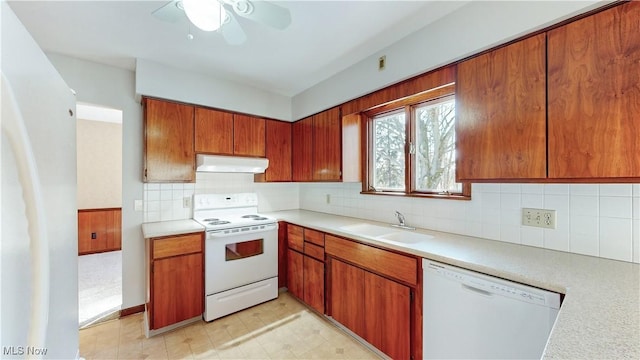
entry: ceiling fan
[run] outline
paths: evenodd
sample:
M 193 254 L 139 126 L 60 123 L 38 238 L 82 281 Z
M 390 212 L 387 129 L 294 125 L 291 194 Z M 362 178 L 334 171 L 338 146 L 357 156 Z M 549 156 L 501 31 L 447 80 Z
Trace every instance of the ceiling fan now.
M 255 1 L 245 0 L 173 0 L 152 12 L 153 16 L 161 20 L 171 22 L 177 22 L 186 16 L 192 24 L 204 31 L 214 31 L 219 29 L 227 43 L 234 45 L 242 44 L 246 39 L 246 35 L 236 18 L 237 15 L 280 30 L 285 29 L 291 22 L 291 17 L 288 9 L 262 0 Z

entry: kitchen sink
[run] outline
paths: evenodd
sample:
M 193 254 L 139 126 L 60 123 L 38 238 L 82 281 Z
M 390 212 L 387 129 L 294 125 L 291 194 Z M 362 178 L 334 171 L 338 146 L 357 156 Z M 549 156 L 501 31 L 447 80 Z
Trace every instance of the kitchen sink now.
M 396 243 L 415 243 L 433 238 L 433 236 L 419 233 L 396 229 L 391 227 L 379 226 L 366 223 L 360 223 L 341 227 L 340 230 L 360 236 L 367 237 L 381 241 L 386 241 Z
M 428 240 L 433 238 L 433 236 L 424 234 L 411 232 L 407 231 L 398 231 L 396 232 L 382 235 L 377 237 L 378 239 L 391 241 L 401 243 L 416 243 L 421 241 Z
M 390 227 L 379 226 L 365 223 L 356 224 L 340 227 L 341 230 L 358 235 L 368 237 L 377 237 L 383 235 L 392 233 L 398 231 Z

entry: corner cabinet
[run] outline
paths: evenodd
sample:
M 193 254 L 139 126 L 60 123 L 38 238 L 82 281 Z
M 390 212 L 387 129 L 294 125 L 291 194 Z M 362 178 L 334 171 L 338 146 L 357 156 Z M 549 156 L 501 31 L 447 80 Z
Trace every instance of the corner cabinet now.
M 292 123 L 273 120 L 265 120 L 265 131 L 266 135 L 265 148 L 265 154 L 269 161 L 269 165 L 265 173 L 255 175 L 255 181 L 264 182 L 286 182 L 292 180 Z
M 194 320 L 201 316 L 204 310 L 204 236 L 202 232 L 182 235 L 152 238 L 147 239 L 147 302 L 146 306 L 149 329 L 156 330 L 174 325 L 180 325 L 186 321 Z
M 292 155 L 293 181 L 301 182 L 310 181 L 361 181 L 360 147 L 361 143 L 361 120 L 358 113 L 341 118 L 340 107 L 336 107 L 295 122 L 292 127 Z
M 457 65 L 456 98 L 456 149 L 457 153 L 456 174 L 456 181 L 471 181 L 481 179 L 546 179 L 546 73 L 545 34 L 539 34 L 462 62 Z
M 324 233 L 294 225 L 288 223 L 287 228 L 287 241 L 288 245 L 287 256 L 287 287 L 290 293 L 298 298 L 320 313 L 325 313 L 325 275 L 324 252 Z
M 195 182 L 194 128 L 194 106 L 148 98 L 143 98 L 144 144 L 144 167 L 143 178 L 144 182 Z
M 603 179 L 640 178 L 640 126 L 638 115 L 640 111 L 640 13 L 640 2 L 630 1 L 548 31 L 548 65 L 549 69 L 548 106 L 549 178 L 561 179 L 599 178 Z

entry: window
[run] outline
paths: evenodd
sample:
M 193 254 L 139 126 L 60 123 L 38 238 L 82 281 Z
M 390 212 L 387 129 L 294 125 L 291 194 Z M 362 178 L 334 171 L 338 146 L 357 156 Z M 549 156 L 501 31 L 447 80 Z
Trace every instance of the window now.
M 453 93 L 453 84 L 403 101 L 396 104 L 391 104 L 366 112 L 369 118 L 368 125 L 369 138 L 368 153 L 368 175 L 365 186 L 366 193 L 373 193 L 461 198 L 466 199 L 470 198 L 470 184 L 456 183 L 455 178 L 455 99 Z

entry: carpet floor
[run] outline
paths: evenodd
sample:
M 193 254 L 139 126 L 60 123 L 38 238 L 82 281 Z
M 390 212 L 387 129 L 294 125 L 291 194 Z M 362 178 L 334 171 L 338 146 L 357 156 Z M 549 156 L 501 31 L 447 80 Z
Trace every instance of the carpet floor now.
M 78 261 L 79 317 L 79 327 L 83 328 L 105 319 L 113 318 L 113 314 L 119 312 L 122 304 L 122 251 L 113 251 L 109 252 L 79 256 Z

